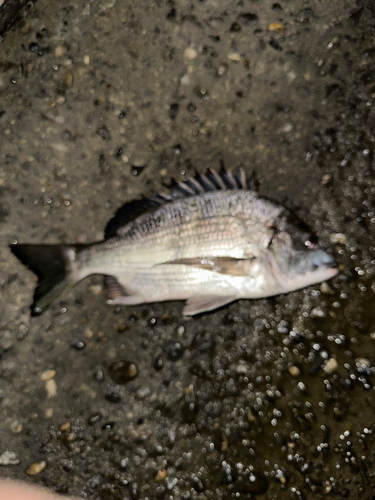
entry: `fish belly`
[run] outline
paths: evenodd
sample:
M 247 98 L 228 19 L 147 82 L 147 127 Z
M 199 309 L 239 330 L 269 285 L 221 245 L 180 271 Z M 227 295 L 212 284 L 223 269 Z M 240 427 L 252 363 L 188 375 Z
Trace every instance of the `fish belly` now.
M 117 303 L 132 304 L 173 300 L 186 300 L 193 297 L 204 296 L 233 297 L 233 300 L 241 298 L 257 298 L 267 296 L 268 290 L 264 289 L 263 279 L 248 277 L 231 276 L 183 265 L 157 265 L 152 267 L 124 271 L 114 275 L 126 294 L 124 298 L 116 301 Z

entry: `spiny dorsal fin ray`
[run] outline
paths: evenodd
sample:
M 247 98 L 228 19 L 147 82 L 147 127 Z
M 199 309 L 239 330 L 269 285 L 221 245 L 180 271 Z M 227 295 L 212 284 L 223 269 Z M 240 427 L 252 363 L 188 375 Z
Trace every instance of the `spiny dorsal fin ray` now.
M 235 175 L 235 179 L 237 183 L 238 188 L 241 189 L 246 189 L 247 187 L 247 182 L 246 173 L 243 167 L 241 166 L 239 166 Z
M 197 194 L 194 189 L 189 186 L 186 182 L 182 181 L 177 181 L 173 178 L 170 187 L 171 192 L 172 190 L 172 196 L 176 197 L 180 197 L 181 193 L 184 197 L 194 196 L 193 195 Z
M 233 189 L 255 189 L 256 183 L 253 176 L 249 179 L 246 178 L 245 170 L 240 166 L 234 176 L 221 162 L 221 169 L 219 173 L 214 169 L 210 167 L 205 174 L 196 173 L 195 177 L 189 177 L 184 181 L 179 182 L 173 179 L 171 183 L 168 187 L 172 194 L 158 193 L 154 193 L 147 197 L 129 202 L 124 205 L 116 212 L 114 216 L 109 222 L 105 230 L 105 239 L 109 239 L 118 235 L 118 230 L 128 223 L 134 221 L 137 217 L 155 209 L 160 206 L 175 200 L 201 194 L 210 191 Z
M 216 190 L 215 185 L 208 179 L 207 175 L 203 174 L 196 173 L 195 177 L 196 181 L 200 184 L 205 192 L 214 191 Z
M 233 177 L 232 173 L 223 166 L 222 167 L 219 173 L 219 174 L 228 189 L 235 189 L 237 188 L 237 184 L 234 177 Z
M 186 179 L 185 184 L 186 184 L 192 189 L 193 189 L 196 194 L 201 194 L 205 192 L 206 192 L 206 190 L 202 185 L 197 179 L 197 178 L 190 177 Z
M 172 196 L 163 192 L 159 192 L 157 193 L 153 193 L 148 197 L 149 199 L 159 203 L 160 204 L 164 204 L 169 202 L 172 201 Z
M 215 169 L 211 168 L 210 167 L 207 171 L 206 175 L 209 180 L 210 180 L 217 190 L 223 190 L 227 189 L 227 187 L 224 181 L 220 175 Z

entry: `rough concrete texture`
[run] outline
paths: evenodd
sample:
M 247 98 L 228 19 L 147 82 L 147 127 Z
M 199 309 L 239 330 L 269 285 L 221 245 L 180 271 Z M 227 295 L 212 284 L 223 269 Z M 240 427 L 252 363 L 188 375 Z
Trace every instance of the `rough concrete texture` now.
M 375 485 L 374 398 L 375 334 L 374 187 L 375 72 L 374 18 L 370 3 L 340 0 L 308 1 L 140 1 L 39 0 L 22 27 L 8 35 L 0 46 L 0 295 L 0 475 L 45 485 L 58 492 L 98 499 L 272 499 L 373 498 Z M 218 165 L 221 157 L 229 168 L 243 164 L 248 172 L 256 171 L 262 193 L 288 206 L 317 231 L 323 243 L 337 255 L 342 271 L 332 282 L 268 300 L 240 301 L 218 311 L 183 321 L 179 302 L 117 308 L 106 305 L 100 277 L 85 280 L 57 305 L 40 318 L 30 319 L 29 308 L 36 279 L 8 252 L 8 242 L 81 242 L 101 239 L 106 222 L 121 204 L 186 173 Z

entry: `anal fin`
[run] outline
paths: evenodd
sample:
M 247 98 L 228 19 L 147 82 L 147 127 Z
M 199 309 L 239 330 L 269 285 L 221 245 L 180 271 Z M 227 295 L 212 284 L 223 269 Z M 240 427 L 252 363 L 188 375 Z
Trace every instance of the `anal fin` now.
M 107 274 L 104 278 L 104 283 L 106 291 L 107 299 L 107 304 L 120 305 L 134 305 L 141 304 L 145 302 L 144 298 L 138 295 L 132 293 L 119 283 L 119 282 L 115 277 Z
M 107 299 L 109 300 L 113 300 L 129 295 L 124 288 L 115 277 L 110 275 L 106 275 L 104 278 L 104 284 L 106 291 Z
M 239 298 L 235 296 L 212 296 L 197 296 L 189 298 L 186 302 L 183 312 L 183 316 L 192 316 L 201 313 L 213 310 L 228 304 Z

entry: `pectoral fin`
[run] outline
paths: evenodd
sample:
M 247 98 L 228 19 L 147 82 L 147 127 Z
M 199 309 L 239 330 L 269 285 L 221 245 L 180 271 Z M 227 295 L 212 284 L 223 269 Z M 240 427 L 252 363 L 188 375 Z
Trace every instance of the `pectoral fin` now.
M 229 296 L 225 297 L 221 296 L 195 296 L 197 297 L 192 297 L 187 300 L 183 312 L 183 316 L 191 316 L 216 309 L 232 302 L 239 297 L 233 296 Z
M 178 259 L 171 261 L 165 262 L 162 264 L 174 264 L 185 265 L 233 276 L 249 276 L 251 267 L 251 265 L 255 258 L 245 259 L 240 259 L 229 257 L 196 257 L 198 258 L 182 259 Z

